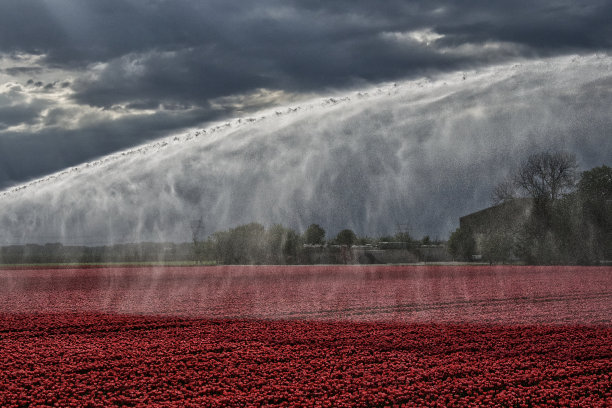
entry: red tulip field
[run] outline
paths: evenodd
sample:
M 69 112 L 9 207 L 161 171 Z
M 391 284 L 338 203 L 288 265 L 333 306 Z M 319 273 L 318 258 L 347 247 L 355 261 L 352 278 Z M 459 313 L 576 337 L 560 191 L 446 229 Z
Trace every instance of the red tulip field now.
M 213 267 L 26 269 L 0 270 L 0 407 L 56 406 L 61 407 L 84 407 L 331 406 L 489 406 L 512 407 L 551 406 L 612 407 L 612 267 L 428 266 L 235 266 Z

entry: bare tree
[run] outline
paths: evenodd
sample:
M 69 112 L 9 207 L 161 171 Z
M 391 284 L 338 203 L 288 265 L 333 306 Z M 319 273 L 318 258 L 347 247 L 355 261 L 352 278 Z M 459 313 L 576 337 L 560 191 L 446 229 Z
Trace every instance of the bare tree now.
M 577 163 L 575 155 L 567 152 L 555 152 L 547 151 L 532 154 L 525 160 L 514 174 L 497 185 L 490 196 L 494 204 L 499 204 L 520 196 L 530 197 L 539 202 L 554 202 L 564 194 L 570 192 L 575 188 L 577 177 Z
M 525 192 L 528 196 L 537 200 L 550 201 L 555 201 L 565 193 L 572 191 L 575 187 L 577 176 L 577 163 L 575 155 L 567 152 L 552 152 L 549 151 L 532 154 L 523 162 L 514 179 L 514 184 L 521 190 Z
M 510 200 L 514 199 L 517 195 L 516 186 L 513 179 L 508 178 L 496 186 L 491 194 L 491 200 L 493 205 L 497 205 Z

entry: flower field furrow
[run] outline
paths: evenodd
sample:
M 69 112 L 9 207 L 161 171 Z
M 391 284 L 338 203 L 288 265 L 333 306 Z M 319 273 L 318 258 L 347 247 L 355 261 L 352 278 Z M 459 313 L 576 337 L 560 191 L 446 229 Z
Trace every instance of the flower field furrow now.
M 0 270 L 0 406 L 5 407 L 161 407 L 288 406 L 351 407 L 392 406 L 612 407 L 612 267 L 409 267 L 385 266 L 363 267 L 320 266 L 312 267 L 265 267 L 173 268 L 132 268 Z
M 452 323 L 460 322 L 502 324 L 581 324 L 612 325 L 612 267 L 528 267 L 506 266 L 487 267 L 393 266 L 321 266 L 305 267 L 273 266 L 191 268 L 130 268 L 42 270 L 0 270 L 0 309 L 17 313 L 62 313 L 85 312 L 117 314 L 140 314 L 221 318 L 341 320 L 364 321 L 399 321 L 410 323 L 429 321 Z
M 1 333 L 0 407 L 34 406 L 200 406 L 313 405 L 316 400 L 322 406 L 462 406 L 469 405 L 530 406 L 537 405 L 602 407 L 611 404 L 610 377 L 612 370 L 612 329 L 607 327 L 579 326 L 514 326 L 278 321 L 211 320 L 89 314 L 2 315 L 2 322 L 21 327 L 22 331 Z M 46 332 L 46 336 L 31 335 Z

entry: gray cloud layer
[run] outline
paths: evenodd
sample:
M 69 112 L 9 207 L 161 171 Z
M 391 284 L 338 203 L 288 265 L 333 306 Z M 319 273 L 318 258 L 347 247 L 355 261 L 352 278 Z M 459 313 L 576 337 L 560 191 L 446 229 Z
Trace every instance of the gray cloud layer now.
M 0 63 L 0 78 L 25 87 L 21 99 L 0 92 L 0 188 L 154 138 L 171 131 L 266 106 L 299 100 L 301 96 L 367 86 L 374 83 L 469 68 L 520 58 L 532 58 L 571 53 L 609 52 L 612 41 L 612 3 L 608 1 L 468 1 L 318 1 L 264 0 L 255 2 L 224 0 L 105 0 L 23 0 L 0 2 L 0 56 L 4 56 L 5 64 Z M 23 155 L 47 152 L 38 164 L 20 160 Z M 240 104 L 218 104 L 228 98 L 239 98 Z M 267 97 L 259 100 L 263 90 Z

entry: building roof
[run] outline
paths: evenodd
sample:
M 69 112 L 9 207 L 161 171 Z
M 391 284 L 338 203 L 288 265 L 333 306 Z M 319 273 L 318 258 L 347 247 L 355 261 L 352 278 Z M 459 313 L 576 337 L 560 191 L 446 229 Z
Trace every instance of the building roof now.
M 530 198 L 516 198 L 488 208 L 466 215 L 460 218 L 460 227 L 463 229 L 469 229 L 475 233 L 487 233 L 494 229 L 510 229 L 523 224 L 527 219 L 531 213 L 534 201 Z

